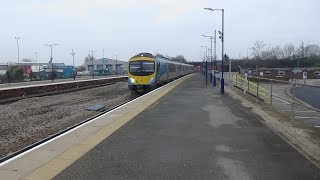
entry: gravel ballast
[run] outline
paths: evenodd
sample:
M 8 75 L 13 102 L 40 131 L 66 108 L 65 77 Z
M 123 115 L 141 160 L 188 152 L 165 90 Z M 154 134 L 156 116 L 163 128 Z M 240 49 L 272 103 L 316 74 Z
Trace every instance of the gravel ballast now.
M 127 86 L 127 82 L 118 82 L 118 83 L 111 85 L 84 90 L 56 95 L 30 98 L 20 100 L 10 103 L 0 105 L 0 159 L 27 146 L 37 142 L 45 138 L 80 122 L 99 113 L 99 112 L 85 110 L 86 107 L 93 104 L 101 104 L 107 109 L 114 107 L 136 97 L 136 95 L 132 95 Z

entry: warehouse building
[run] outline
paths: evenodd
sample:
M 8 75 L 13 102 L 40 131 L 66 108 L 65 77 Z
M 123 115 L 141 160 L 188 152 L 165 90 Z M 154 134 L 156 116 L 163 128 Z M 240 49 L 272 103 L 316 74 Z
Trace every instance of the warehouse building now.
M 102 75 L 119 74 L 117 75 L 127 74 L 128 64 L 128 62 L 117 60 L 105 58 L 101 58 L 103 59 L 97 59 L 92 62 L 93 61 L 89 61 L 85 62 L 85 66 L 86 70 L 87 71 L 91 74 L 92 74 L 93 70 L 95 75 Z

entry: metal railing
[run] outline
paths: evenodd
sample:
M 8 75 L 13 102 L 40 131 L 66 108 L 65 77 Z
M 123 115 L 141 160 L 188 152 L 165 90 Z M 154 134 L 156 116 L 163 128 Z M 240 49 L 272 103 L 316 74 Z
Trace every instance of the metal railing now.
M 290 112 L 291 120 L 295 119 L 295 107 L 298 106 L 311 110 L 315 112 L 320 112 L 320 110 L 306 103 L 295 96 L 296 88 L 300 86 L 304 86 L 316 88 L 320 88 L 319 86 L 314 86 L 297 83 L 297 81 L 285 81 L 266 78 L 258 77 L 246 76 L 237 74 L 233 74 L 231 81 L 232 86 L 237 88 L 241 90 L 244 94 L 248 93 L 256 97 L 256 101 L 262 101 L 271 105 L 272 105 L 275 100 L 281 101 L 291 106 Z M 280 95 L 275 92 L 274 87 L 281 85 L 287 85 L 288 87 L 282 91 L 286 91 L 286 95 Z M 289 97 L 283 97 L 287 95 Z

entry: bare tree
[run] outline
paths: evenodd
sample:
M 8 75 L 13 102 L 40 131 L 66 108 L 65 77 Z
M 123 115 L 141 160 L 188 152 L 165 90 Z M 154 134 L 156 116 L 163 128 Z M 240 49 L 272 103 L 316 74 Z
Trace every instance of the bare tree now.
M 266 60 L 274 58 L 272 56 L 272 48 L 268 47 L 268 48 L 265 49 L 267 50 L 261 51 L 260 56 L 261 59 Z
M 278 59 L 276 60 L 281 59 L 283 58 L 283 54 L 282 49 L 279 45 L 276 45 L 276 46 L 272 48 L 272 58 L 274 59 Z
M 83 67 L 86 63 L 91 62 L 92 58 L 92 56 L 89 54 L 85 57 L 84 62 L 82 65 Z M 94 60 L 97 59 L 93 57 L 93 61 Z
M 252 50 L 252 54 L 254 58 L 259 59 L 260 59 L 260 57 L 261 53 L 266 45 L 263 41 L 256 41 L 255 43 L 254 41 L 253 47 L 249 48 Z
M 304 45 L 304 43 L 302 43 L 296 48 L 295 55 L 297 58 L 304 58 L 305 56 L 304 51 L 305 53 L 304 48 L 305 50 Z
M 313 44 L 309 44 L 311 45 L 306 45 L 305 49 L 305 53 L 306 57 L 315 56 L 320 55 L 320 49 L 319 45 Z
M 157 53 L 156 56 L 159 57 L 165 58 L 165 56 L 163 54 Z
M 291 43 L 289 43 L 285 45 L 283 49 L 283 57 L 286 59 L 293 59 L 294 53 L 295 55 L 295 48 L 293 44 Z
M 269 47 L 265 50 L 261 52 L 261 59 L 270 60 L 278 60 L 283 58 L 283 52 L 282 48 L 278 45 L 277 45 L 273 47 Z
M 187 61 L 183 55 L 178 55 L 175 57 L 171 59 L 174 61 L 179 62 L 186 63 Z

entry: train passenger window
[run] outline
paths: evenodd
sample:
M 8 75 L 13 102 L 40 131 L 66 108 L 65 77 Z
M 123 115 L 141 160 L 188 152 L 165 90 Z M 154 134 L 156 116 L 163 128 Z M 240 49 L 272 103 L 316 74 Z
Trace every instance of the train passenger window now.
M 174 64 L 169 64 L 169 72 L 176 72 L 176 65 Z

